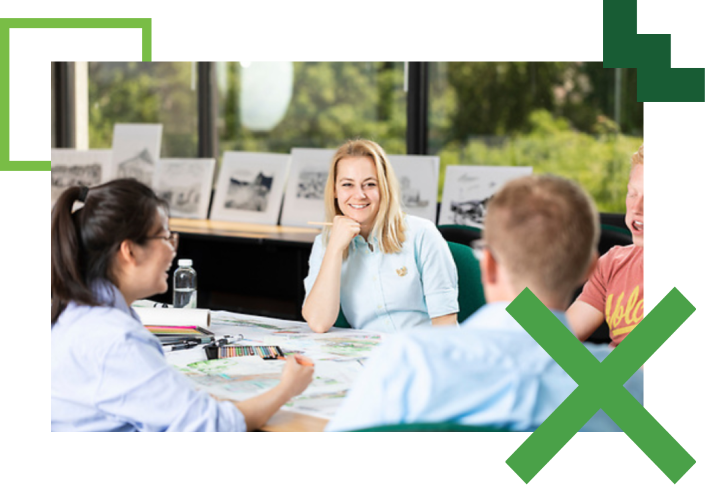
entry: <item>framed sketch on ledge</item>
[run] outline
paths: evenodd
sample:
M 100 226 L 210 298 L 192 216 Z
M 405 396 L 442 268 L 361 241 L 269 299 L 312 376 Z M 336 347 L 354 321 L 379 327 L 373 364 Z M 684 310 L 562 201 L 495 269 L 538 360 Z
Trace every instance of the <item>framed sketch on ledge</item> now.
M 287 185 L 282 213 L 281 224 L 287 226 L 293 226 L 308 227 L 308 221 L 322 222 L 325 216 L 324 203 L 324 190 L 332 158 L 335 153 L 333 149 L 292 148 L 291 153 L 291 170 Z
M 527 175 L 532 173 L 533 168 L 528 166 L 461 166 L 453 165 L 446 168 L 444 188 L 438 225 L 453 224 L 484 228 L 484 220 L 489 199 L 501 186 L 510 180 Z
M 157 164 L 153 182 L 155 194 L 169 202 L 170 217 L 198 219 L 207 219 L 216 159 L 173 159 L 160 159 Z
M 288 174 L 290 157 L 288 154 L 237 152 L 225 152 L 216 187 L 210 219 L 228 221 L 277 225 L 286 179 Z
M 66 188 L 76 185 L 96 186 L 106 181 L 111 174 L 112 151 L 105 149 L 86 150 L 64 149 L 51 149 L 51 207 Z
M 113 142 L 113 174 L 111 178 L 134 178 L 151 187 L 153 182 L 153 177 L 160 154 L 162 131 L 162 124 L 122 124 L 118 123 L 114 125 Z
M 435 224 L 436 220 L 438 185 L 440 158 L 436 156 L 414 155 L 389 155 L 388 157 L 399 182 L 403 209 L 405 213 L 428 219 Z

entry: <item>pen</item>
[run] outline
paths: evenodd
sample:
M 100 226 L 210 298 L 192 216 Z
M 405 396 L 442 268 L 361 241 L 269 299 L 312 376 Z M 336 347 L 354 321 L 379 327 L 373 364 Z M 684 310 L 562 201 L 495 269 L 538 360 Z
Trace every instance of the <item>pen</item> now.
M 186 343 L 178 345 L 174 345 L 162 348 L 165 352 L 169 352 L 173 351 L 189 349 L 195 347 L 200 344 L 194 342 L 189 342 L 191 343 Z
M 334 224 L 331 222 L 318 222 L 308 221 L 307 224 L 310 225 L 328 226 L 332 226 Z
M 220 338 L 216 337 L 216 345 L 219 346 L 225 345 L 237 342 L 244 339 L 244 338 L 242 334 L 237 334 L 239 335 L 235 336 L 226 335 Z
M 160 343 L 163 345 L 161 346 L 170 345 L 190 344 L 197 345 L 203 343 L 205 343 L 203 339 L 197 338 L 192 338 L 180 339 L 169 339 Z

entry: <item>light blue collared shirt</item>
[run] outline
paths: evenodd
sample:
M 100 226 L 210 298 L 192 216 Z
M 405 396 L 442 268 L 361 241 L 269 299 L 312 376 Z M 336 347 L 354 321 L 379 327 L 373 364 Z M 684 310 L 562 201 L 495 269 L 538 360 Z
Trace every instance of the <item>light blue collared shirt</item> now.
M 384 425 L 421 422 L 456 422 L 460 424 L 503 428 L 515 431 L 531 431 L 537 428 L 565 399 L 578 386 L 506 311 L 507 302 L 485 305 L 465 321 L 460 328 L 436 328 L 416 330 L 388 338 L 374 352 L 336 415 L 328 424 L 326 431 L 354 430 Z M 584 427 L 582 431 L 621 431 L 601 409 Z M 643 404 L 643 372 L 639 369 L 624 386 Z M 612 349 L 607 345 L 585 344 L 598 360 L 602 361 Z M 567 326 L 564 312 L 553 312 Z
M 62 313 L 51 331 L 51 423 L 52 431 L 246 431 L 246 425 L 242 414 L 231 402 L 219 402 L 204 392 L 196 391 L 188 379 L 167 363 L 159 341 L 141 323 L 136 313 L 128 306 L 119 290 L 108 282 L 93 286 L 96 298 L 107 306 L 91 307 L 70 303 Z
M 348 259 L 342 262 L 340 307 L 352 328 L 389 332 L 420 326 L 430 326 L 432 318 L 458 312 L 458 296 L 457 269 L 447 244 L 433 223 L 425 219 L 409 215 L 405 216 L 406 236 L 401 252 L 393 254 L 383 254 L 376 238 L 371 237 L 369 242 L 373 247 L 373 251 L 363 237 L 358 236 L 351 241 Z M 310 292 L 319 272 L 325 251 L 320 234 L 315 240 L 309 262 L 309 273 L 304 282 L 307 297 Z

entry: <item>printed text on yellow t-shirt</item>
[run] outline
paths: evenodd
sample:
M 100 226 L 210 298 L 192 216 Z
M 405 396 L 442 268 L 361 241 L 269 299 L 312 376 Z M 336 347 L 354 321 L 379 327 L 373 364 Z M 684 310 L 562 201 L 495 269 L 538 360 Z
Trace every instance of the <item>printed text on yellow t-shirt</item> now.
M 633 327 L 643 319 L 643 298 L 638 300 L 640 287 L 637 285 L 633 290 L 626 303 L 626 307 L 622 304 L 625 292 L 620 294 L 613 309 L 613 293 L 608 296 L 606 302 L 606 320 L 614 336 L 620 335 L 631 331 Z M 621 324 L 624 321 L 626 325 Z

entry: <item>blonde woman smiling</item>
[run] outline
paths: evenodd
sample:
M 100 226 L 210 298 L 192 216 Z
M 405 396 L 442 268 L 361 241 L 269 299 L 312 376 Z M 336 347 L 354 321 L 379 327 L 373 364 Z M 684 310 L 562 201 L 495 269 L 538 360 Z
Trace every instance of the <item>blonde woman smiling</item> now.
M 457 270 L 446 242 L 431 221 L 402 213 L 398 182 L 385 152 L 377 143 L 366 140 L 351 140 L 342 145 L 334 155 L 325 190 L 326 221 L 331 223 L 315 240 L 309 263 L 309 273 L 305 280 L 306 296 L 302 313 L 312 330 L 325 333 L 333 326 L 341 309 L 346 319 L 353 328 L 390 332 L 420 326 L 457 324 L 458 301 Z

